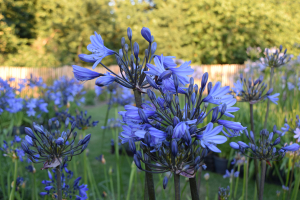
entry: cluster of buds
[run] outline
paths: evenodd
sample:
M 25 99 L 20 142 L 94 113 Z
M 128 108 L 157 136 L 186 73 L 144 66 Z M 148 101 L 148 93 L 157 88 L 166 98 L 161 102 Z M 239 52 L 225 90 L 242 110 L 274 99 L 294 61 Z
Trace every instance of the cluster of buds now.
M 291 60 L 291 58 L 290 56 L 287 60 L 288 55 L 286 54 L 287 50 L 286 48 L 282 54 L 282 50 L 283 48 L 281 44 L 278 52 L 277 48 L 273 53 L 269 52 L 270 51 L 267 47 L 265 50 L 265 58 L 263 60 L 264 65 L 267 66 L 277 68 L 285 64 Z
M 230 188 L 228 185 L 226 188 L 220 187 L 218 193 L 218 200 L 227 200 L 229 198 L 230 194 Z
M 59 128 L 60 126 L 59 122 L 56 120 L 53 124 L 52 120 L 49 120 L 49 127 L 53 129 L 46 130 L 42 125 L 38 125 L 33 122 L 33 130 L 27 126 L 25 129 L 25 134 L 26 132 L 25 140 L 22 144 L 22 149 L 28 156 L 31 161 L 35 163 L 44 163 L 43 169 L 54 168 L 72 159 L 72 157 L 80 154 L 86 149 L 88 144 L 90 140 L 91 135 L 89 134 L 79 141 L 77 145 L 74 146 L 75 139 L 78 133 L 74 132 L 73 131 L 76 125 L 76 122 L 73 122 L 71 126 L 71 130 L 67 130 L 60 132 Z M 67 141 L 73 136 L 72 142 Z M 66 120 L 66 124 L 70 121 Z
M 246 129 L 244 132 L 246 136 L 249 140 L 249 144 L 247 144 L 241 141 L 237 142 L 231 142 L 230 145 L 233 149 L 238 150 L 244 155 L 250 157 L 254 159 L 265 160 L 270 165 L 269 161 L 278 161 L 282 159 L 285 155 L 287 150 L 288 151 L 296 151 L 298 150 L 300 146 L 298 144 L 294 144 L 280 148 L 276 148 L 275 146 L 279 144 L 281 140 L 281 136 L 277 137 L 274 141 L 272 141 L 274 137 L 275 136 L 273 132 L 269 133 L 266 129 L 264 129 L 260 131 L 260 137 L 258 141 L 256 143 L 254 136 L 254 134 L 251 130 L 249 135 Z
M 266 93 L 267 84 L 264 83 L 263 80 L 264 77 L 262 76 L 255 80 L 251 78 L 247 79 L 241 74 L 239 80 L 233 85 L 236 86 L 232 88 L 236 96 L 240 98 L 242 102 L 249 102 L 250 104 L 254 104 L 267 98 L 271 100 L 273 103 L 277 104 L 276 100 L 278 100 L 277 96 L 280 94 L 278 93 L 271 95 L 272 91 L 273 93 L 273 88 L 270 88 Z

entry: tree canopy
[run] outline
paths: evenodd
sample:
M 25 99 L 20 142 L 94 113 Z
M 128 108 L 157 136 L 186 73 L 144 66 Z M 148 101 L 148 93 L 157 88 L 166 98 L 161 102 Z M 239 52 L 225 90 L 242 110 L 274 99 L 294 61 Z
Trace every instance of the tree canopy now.
M 83 1 L 63 0 L 53 0 L 49 1 L 43 0 L 0 0 L 0 65 L 17 66 L 35 66 L 39 67 L 46 66 L 54 67 L 68 64 L 81 63 L 77 56 L 81 53 L 88 53 L 86 46 L 90 43 L 89 38 L 96 31 L 101 34 L 106 46 L 111 49 L 116 50 L 120 49 L 120 40 L 122 36 L 126 37 L 126 27 L 131 27 L 133 31 L 133 37 L 139 44 L 142 51 L 147 45 L 141 36 L 140 31 L 143 26 L 149 27 L 158 45 L 158 54 L 171 55 L 184 60 L 192 60 L 194 64 L 233 63 L 243 63 L 247 58 L 246 49 L 250 46 L 259 46 L 263 48 L 282 45 L 287 48 L 289 53 L 298 54 L 299 50 L 295 44 L 300 44 L 300 14 L 297 10 L 300 6 L 300 2 L 291 0 L 282 1 L 276 0 L 243 0 L 239 1 L 231 0 L 164 0 L 160 1 L 142 0 L 87 0 Z M 112 64 L 112 58 L 108 64 Z

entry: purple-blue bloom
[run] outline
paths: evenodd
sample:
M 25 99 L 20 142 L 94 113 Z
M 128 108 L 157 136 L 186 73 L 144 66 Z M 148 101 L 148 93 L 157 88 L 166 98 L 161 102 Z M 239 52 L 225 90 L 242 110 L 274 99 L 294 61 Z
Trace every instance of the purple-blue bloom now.
M 152 42 L 152 37 L 150 29 L 146 27 L 143 27 L 141 31 L 141 35 L 150 43 Z
M 277 101 L 279 100 L 278 95 L 279 97 L 280 93 L 275 93 L 277 94 L 270 95 L 266 97 L 275 104 L 278 105 Z
M 73 71 L 75 78 L 79 81 L 85 81 L 94 79 L 100 76 L 101 76 L 101 74 L 97 72 L 90 70 L 86 68 L 75 65 L 71 66 L 73 67 Z
M 116 80 L 116 77 L 111 75 L 108 71 L 105 75 L 98 78 L 96 80 L 95 84 L 100 87 L 106 86 L 111 84 L 112 83 Z
M 294 143 L 288 146 L 286 146 L 282 148 L 281 149 L 285 151 L 289 151 L 294 152 L 298 150 L 299 150 L 300 146 L 298 145 L 300 144 Z
M 88 45 L 87 48 L 92 54 L 89 55 L 85 54 L 80 54 L 79 57 L 82 60 L 86 62 L 94 63 L 92 68 L 95 69 L 96 66 L 101 62 L 104 57 L 111 55 L 113 55 L 115 52 L 111 50 L 104 46 L 104 43 L 102 38 L 100 34 L 96 34 L 98 33 L 95 31 L 95 35 L 92 35 L 90 36 L 91 44 Z

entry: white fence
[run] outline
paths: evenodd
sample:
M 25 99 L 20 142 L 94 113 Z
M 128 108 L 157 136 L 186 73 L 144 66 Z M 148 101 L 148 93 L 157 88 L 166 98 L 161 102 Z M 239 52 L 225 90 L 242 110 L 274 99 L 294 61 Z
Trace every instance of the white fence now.
M 40 68 L 18 67 L 14 67 L 0 66 L 0 77 L 3 79 L 15 78 L 15 84 L 18 84 L 19 79 L 29 78 L 31 73 L 36 77 L 42 77 L 45 82 L 48 83 L 62 76 L 66 76 L 70 78 L 74 78 L 72 66 L 66 66 L 54 68 Z M 205 71 L 209 73 L 209 81 L 221 81 L 222 85 L 226 85 L 233 86 L 233 82 L 234 76 L 238 74 L 241 70 L 245 68 L 245 65 L 229 64 L 223 65 L 211 65 L 191 66 L 196 70 L 193 76 L 195 80 L 195 83 L 199 84 L 201 80 L 202 75 Z M 94 88 L 94 80 L 90 81 L 84 82 L 84 86 L 91 89 Z M 108 70 L 102 67 L 96 67 L 95 71 L 100 73 L 104 73 Z M 119 72 L 119 67 L 115 65 L 109 67 L 112 71 L 118 74 Z M 92 67 L 87 67 L 90 69 Z

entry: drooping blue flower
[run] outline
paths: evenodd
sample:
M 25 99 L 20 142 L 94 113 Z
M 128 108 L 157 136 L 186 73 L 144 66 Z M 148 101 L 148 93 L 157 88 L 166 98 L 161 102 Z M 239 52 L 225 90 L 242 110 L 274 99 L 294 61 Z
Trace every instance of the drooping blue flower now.
M 95 31 L 95 35 L 92 35 L 90 36 L 91 44 L 88 45 L 87 48 L 92 54 L 89 55 L 85 54 L 80 54 L 79 57 L 82 60 L 86 62 L 94 63 L 92 68 L 95 69 L 96 66 L 101 62 L 104 57 L 111 55 L 113 55 L 115 52 L 111 50 L 104 46 L 104 43 L 102 38 L 100 34 L 96 34 L 98 33 Z
M 233 168 L 230 173 L 227 169 L 225 175 L 223 175 L 223 178 L 228 178 L 232 179 L 233 177 L 237 178 L 239 175 L 239 171 L 234 172 Z
M 241 108 L 235 107 L 233 107 L 231 106 L 235 105 L 237 100 L 234 98 L 227 98 L 229 99 L 224 99 L 222 105 L 221 104 L 219 107 L 219 112 L 221 112 L 222 108 L 223 103 L 224 104 L 226 104 L 226 110 L 224 114 L 225 116 L 229 117 L 234 118 L 234 115 L 230 113 L 238 112 L 237 111 Z
M 236 94 L 237 96 L 241 94 L 243 90 L 243 83 L 239 80 L 238 79 L 236 83 L 233 83 L 235 87 L 232 87 L 232 89 Z
M 286 146 L 282 148 L 281 149 L 285 151 L 289 151 L 294 152 L 298 150 L 299 150 L 300 146 L 298 145 L 300 144 L 294 143 L 288 146 Z
M 90 70 L 86 68 L 75 65 L 72 65 L 73 69 L 73 71 L 75 78 L 79 81 L 85 81 L 94 79 L 100 76 L 101 76 L 101 74 L 95 71 Z
M 111 84 L 112 83 L 116 80 L 116 77 L 112 76 L 108 71 L 105 75 L 98 78 L 96 80 L 95 84 L 100 87 L 106 86 Z
M 275 93 L 277 94 L 270 95 L 266 97 L 275 104 L 278 105 L 278 104 L 279 103 L 275 102 L 279 100 L 278 95 L 279 97 L 280 93 Z
M 230 91 L 230 87 L 228 86 L 221 87 L 221 83 L 219 82 L 217 82 L 211 89 L 209 92 L 208 96 L 203 99 L 204 102 L 208 102 L 214 104 L 222 104 L 223 102 L 227 102 L 228 100 L 233 98 L 233 96 L 231 95 L 227 95 Z

